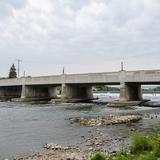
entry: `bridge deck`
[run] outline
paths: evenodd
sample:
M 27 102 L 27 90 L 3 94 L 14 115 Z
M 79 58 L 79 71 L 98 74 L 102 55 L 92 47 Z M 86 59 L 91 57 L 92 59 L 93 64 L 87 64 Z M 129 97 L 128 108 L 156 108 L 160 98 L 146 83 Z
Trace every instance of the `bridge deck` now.
M 51 76 L 31 77 L 22 78 L 10 79 L 1 79 L 0 82 L 0 86 L 20 86 L 24 84 L 27 85 L 61 85 L 62 83 L 71 84 L 116 84 L 120 84 L 120 82 L 136 83 L 145 84 L 160 84 L 160 70 L 141 70 L 139 71 L 127 71 L 111 72 L 95 73 L 77 74 L 73 74 L 57 75 Z

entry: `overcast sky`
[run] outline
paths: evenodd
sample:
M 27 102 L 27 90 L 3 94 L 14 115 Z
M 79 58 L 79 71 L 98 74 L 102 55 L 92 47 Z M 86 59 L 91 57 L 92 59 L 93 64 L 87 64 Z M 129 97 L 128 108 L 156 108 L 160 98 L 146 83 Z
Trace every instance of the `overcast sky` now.
M 93 72 L 116 71 L 120 70 L 120 62 L 124 60 L 125 70 L 160 69 L 160 0 L 0 0 L 0 76 L 7 76 L 10 65 L 14 62 L 17 68 L 17 63 L 16 59 L 21 59 L 21 76 L 24 70 L 27 75 L 37 76 L 40 75 L 44 75 L 61 74 L 63 65 L 65 68 L 65 72 L 68 73 Z

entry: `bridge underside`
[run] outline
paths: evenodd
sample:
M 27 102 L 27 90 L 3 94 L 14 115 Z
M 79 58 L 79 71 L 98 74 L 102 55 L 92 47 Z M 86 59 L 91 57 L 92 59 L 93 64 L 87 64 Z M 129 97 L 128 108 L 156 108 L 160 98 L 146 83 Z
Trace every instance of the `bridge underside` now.
M 47 99 L 45 100 L 49 99 L 48 100 L 55 98 L 57 98 L 57 86 L 49 86 L 35 85 L 37 86 L 32 85 L 32 86 L 23 85 L 22 87 L 21 94 L 21 99 Z
M 90 85 L 77 85 L 63 84 L 62 87 L 62 96 L 61 94 L 62 101 L 65 100 L 69 100 L 67 101 L 71 100 L 80 101 L 91 100 L 93 99 L 92 86 Z
M 49 100 L 54 99 L 58 99 L 58 95 L 57 88 L 58 86 L 61 87 L 61 100 L 63 101 L 70 102 L 70 100 L 85 101 L 94 99 L 92 90 L 92 86 L 96 84 L 63 84 L 61 85 L 32 85 L 12 86 L 6 86 L 0 87 L 0 99 L 6 99 L 19 98 L 23 100 L 28 99 L 44 99 Z M 120 85 L 120 101 L 141 101 L 142 97 L 141 84 L 151 84 L 149 83 L 143 83 L 133 82 L 135 83 L 127 82 L 121 82 Z M 118 83 L 106 83 L 106 85 L 118 85 Z M 100 83 L 95 83 L 98 84 L 102 84 Z M 156 84 L 160 84 L 158 83 L 153 83 Z
M 12 86 L 10 87 L 0 87 L 0 99 L 9 100 L 7 99 L 15 98 L 19 98 L 21 96 L 21 92 L 22 88 L 21 86 Z

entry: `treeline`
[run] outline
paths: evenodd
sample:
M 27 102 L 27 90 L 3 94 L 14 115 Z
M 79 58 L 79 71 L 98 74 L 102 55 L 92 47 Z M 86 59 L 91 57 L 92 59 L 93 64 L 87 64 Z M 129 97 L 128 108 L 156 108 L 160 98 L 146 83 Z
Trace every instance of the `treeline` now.
M 97 85 L 93 87 L 93 91 L 96 92 L 106 92 L 119 93 L 120 91 L 121 90 L 117 87 L 112 87 L 105 85 Z
M 142 89 L 142 92 L 145 93 L 160 93 L 160 87 L 158 86 L 159 87 L 152 88 Z
M 96 85 L 93 87 L 93 91 L 96 92 L 104 92 L 119 93 L 120 92 L 120 88 L 116 87 L 113 87 L 105 85 Z M 154 88 L 142 88 L 142 93 L 160 93 L 160 86 L 158 86 Z

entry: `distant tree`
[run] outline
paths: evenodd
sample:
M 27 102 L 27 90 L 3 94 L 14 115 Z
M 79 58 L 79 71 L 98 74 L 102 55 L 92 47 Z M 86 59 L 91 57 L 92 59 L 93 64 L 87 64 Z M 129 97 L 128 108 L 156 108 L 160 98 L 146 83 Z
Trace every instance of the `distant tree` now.
M 16 69 L 14 64 L 12 64 L 12 65 L 9 72 L 9 78 L 17 78 L 17 74 Z

